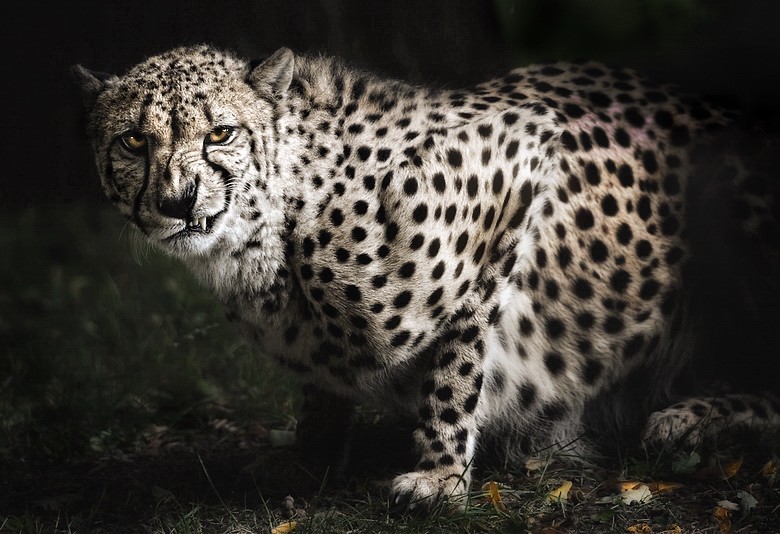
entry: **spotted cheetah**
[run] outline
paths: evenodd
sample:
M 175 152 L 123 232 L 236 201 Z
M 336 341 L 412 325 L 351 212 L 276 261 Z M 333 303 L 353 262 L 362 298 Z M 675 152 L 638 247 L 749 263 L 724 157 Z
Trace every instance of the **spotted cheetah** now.
M 203 44 L 175 49 L 144 61 L 121 76 L 105 76 L 74 66 L 89 116 L 88 131 L 105 194 L 149 242 L 183 261 L 265 353 L 302 375 L 306 400 L 298 434 L 337 440 L 355 402 L 372 400 L 415 419 L 416 467 L 393 480 L 391 499 L 403 508 L 424 508 L 467 492 L 476 451 L 490 447 L 511 461 L 548 447 L 568 449 L 571 456 L 586 457 L 596 449 L 601 424 L 650 417 L 640 438 L 646 443 L 692 442 L 734 425 L 780 424 L 780 407 L 772 397 L 742 393 L 689 399 L 665 408 L 672 384 L 695 359 L 697 324 L 688 296 L 684 266 L 690 263 L 687 191 L 708 191 L 713 168 L 729 168 L 727 151 L 696 153 L 735 120 L 732 114 L 648 81 L 630 71 L 588 62 L 529 66 L 466 90 L 437 90 L 384 79 L 348 67 L 335 58 L 296 55 L 284 47 L 257 65 Z M 774 224 L 771 192 L 741 187 L 750 181 L 745 169 L 737 168 L 720 183 L 745 207 L 739 231 L 754 236 Z

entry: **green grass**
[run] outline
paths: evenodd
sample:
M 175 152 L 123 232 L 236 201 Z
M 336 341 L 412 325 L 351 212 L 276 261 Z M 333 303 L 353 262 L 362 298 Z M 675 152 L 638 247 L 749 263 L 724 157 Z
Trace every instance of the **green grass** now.
M 639 532 L 717 532 L 720 527 L 711 514 L 721 498 L 738 503 L 747 491 L 758 502 L 749 512 L 732 512 L 732 532 L 780 532 L 780 490 L 775 478 L 764 476 L 761 467 L 777 453 L 770 446 L 745 449 L 723 443 L 714 451 L 700 451 L 700 456 L 633 454 L 607 468 L 567 466 L 557 461 L 543 462 L 539 469 L 479 470 L 468 507 L 460 513 L 443 508 L 426 517 L 397 517 L 388 510 L 388 482 L 404 465 L 383 466 L 372 450 L 365 451 L 347 480 L 326 484 L 326 476 L 287 448 L 271 447 L 269 430 L 291 428 L 299 404 L 292 379 L 262 358 L 224 318 L 220 307 L 179 264 L 133 241 L 131 232 L 111 209 L 76 205 L 5 213 L 0 228 L 0 348 L 0 533 L 75 532 L 235 533 L 266 532 L 290 519 L 297 522 L 295 533 L 344 532 L 388 533 L 455 532 Z M 682 482 L 684 487 L 641 504 L 626 505 L 608 500 L 616 492 L 609 479 Z M 728 463 L 743 454 L 745 458 L 739 473 L 728 479 L 698 476 L 704 467 Z M 498 481 L 504 507 L 495 507 L 480 487 L 488 481 Z M 569 480 L 573 485 L 567 502 L 551 502 L 549 492 Z

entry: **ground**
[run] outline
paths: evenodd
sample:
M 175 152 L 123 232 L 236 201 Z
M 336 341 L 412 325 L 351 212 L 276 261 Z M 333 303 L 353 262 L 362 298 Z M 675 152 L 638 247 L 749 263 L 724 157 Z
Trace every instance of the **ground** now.
M 720 442 L 713 449 L 661 454 L 630 450 L 597 466 L 572 468 L 541 453 L 519 469 L 496 466 L 477 472 L 470 503 L 462 513 L 441 509 L 428 518 L 395 516 L 388 508 L 389 480 L 404 467 L 404 447 L 378 432 L 393 432 L 392 423 L 366 408 L 356 438 L 385 444 L 384 450 L 361 448 L 345 480 L 335 481 L 283 445 L 301 404 L 292 379 L 261 360 L 224 319 L 220 308 L 176 263 L 134 242 L 113 210 L 77 204 L 3 213 L 0 229 L 0 343 L 6 356 L 0 360 L 0 532 L 272 532 L 355 532 L 681 532 L 780 532 L 780 490 L 777 436 L 751 435 L 745 443 Z M 629 496 L 649 495 L 649 500 L 628 504 Z M 554 496 L 571 483 L 565 501 Z

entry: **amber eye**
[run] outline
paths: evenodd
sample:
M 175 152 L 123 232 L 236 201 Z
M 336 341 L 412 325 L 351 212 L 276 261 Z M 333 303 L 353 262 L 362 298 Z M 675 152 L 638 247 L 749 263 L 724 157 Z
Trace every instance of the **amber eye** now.
M 121 140 L 123 144 L 126 148 L 132 152 L 139 152 L 145 148 L 147 144 L 147 140 L 145 136 L 139 132 L 135 131 L 130 131 L 121 136 Z
M 133 131 L 128 132 L 122 136 L 122 143 L 129 151 L 134 152 L 139 152 L 145 148 L 146 148 L 146 136 L 140 132 Z
M 205 141 L 210 144 L 218 144 L 227 142 L 230 138 L 233 132 L 233 128 L 226 126 L 220 126 L 213 129 L 208 135 Z

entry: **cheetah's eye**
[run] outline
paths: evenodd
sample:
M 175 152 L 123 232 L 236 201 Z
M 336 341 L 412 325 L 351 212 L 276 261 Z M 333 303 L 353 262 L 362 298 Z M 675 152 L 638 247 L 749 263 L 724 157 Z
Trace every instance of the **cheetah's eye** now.
M 220 126 L 215 128 L 210 132 L 206 138 L 206 142 L 209 144 L 221 144 L 225 143 L 231 139 L 233 131 L 233 128 L 226 126 Z
M 139 132 L 134 130 L 126 133 L 121 136 L 121 140 L 126 149 L 134 153 L 141 152 L 147 146 L 147 138 Z

